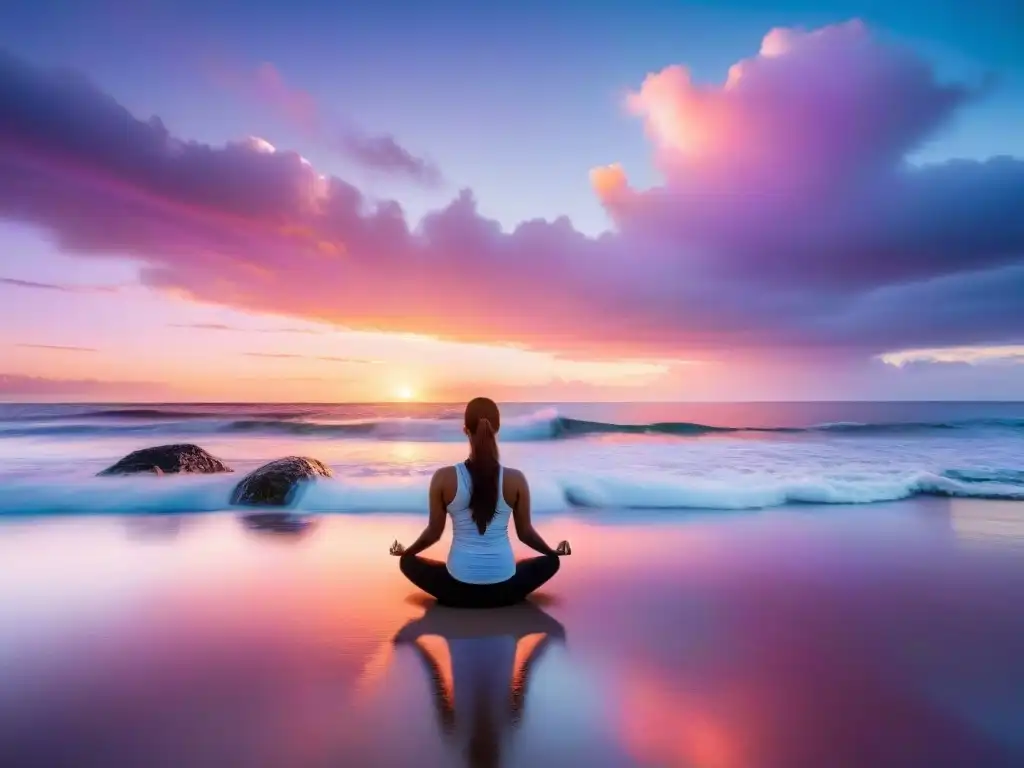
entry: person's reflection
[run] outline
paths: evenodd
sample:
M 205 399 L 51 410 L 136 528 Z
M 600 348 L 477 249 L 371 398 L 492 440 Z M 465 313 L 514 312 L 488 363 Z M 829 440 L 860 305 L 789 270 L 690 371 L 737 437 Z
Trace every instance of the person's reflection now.
M 449 608 L 432 603 L 423 616 L 406 624 L 394 637 L 394 644 L 411 646 L 420 658 L 431 681 L 439 725 L 445 736 L 462 744 L 469 766 L 492 768 L 499 765 L 503 736 L 520 722 L 524 709 L 531 672 L 552 642 L 565 643 L 564 626 L 533 603 L 526 602 L 514 606 L 484 610 L 472 610 Z

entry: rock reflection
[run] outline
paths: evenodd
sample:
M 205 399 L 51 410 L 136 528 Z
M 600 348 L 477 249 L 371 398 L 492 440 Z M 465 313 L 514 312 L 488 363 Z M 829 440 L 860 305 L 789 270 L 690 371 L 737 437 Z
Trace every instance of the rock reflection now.
M 500 765 L 504 744 L 522 720 L 531 678 L 539 660 L 553 643 L 565 643 L 565 627 L 534 603 L 527 602 L 516 606 L 490 610 L 461 610 L 430 604 L 423 616 L 406 624 L 392 639 L 397 647 L 407 646 L 416 652 L 431 682 L 434 706 L 439 728 L 447 741 L 462 753 L 466 764 L 475 768 L 495 768 Z
M 316 526 L 316 518 L 305 515 L 285 512 L 262 512 L 244 515 L 239 518 L 243 526 L 249 531 L 259 534 L 290 536 L 301 536 L 311 531 Z
M 136 541 L 167 541 L 175 539 L 186 525 L 186 515 L 167 515 L 162 514 L 152 515 L 141 515 L 127 515 L 123 519 L 124 530 L 129 540 Z

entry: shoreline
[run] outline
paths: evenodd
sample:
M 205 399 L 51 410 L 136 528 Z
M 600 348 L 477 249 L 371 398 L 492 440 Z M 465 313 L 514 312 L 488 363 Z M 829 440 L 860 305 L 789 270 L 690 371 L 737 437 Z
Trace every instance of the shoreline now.
M 571 483 L 539 474 L 531 477 L 534 514 L 544 517 L 567 515 L 593 516 L 613 512 L 631 517 L 768 512 L 772 510 L 872 508 L 893 504 L 950 500 L 981 501 L 1010 504 L 1024 502 L 1024 486 L 1018 482 L 972 481 L 923 473 L 919 476 L 882 478 L 855 491 L 842 481 L 813 483 L 776 479 L 774 487 L 755 480 L 748 488 L 721 480 L 680 477 L 669 482 L 653 479 L 583 478 Z M 203 475 L 186 475 L 55 478 L 33 477 L 0 478 L 0 520 L 13 518 L 124 515 L 216 514 L 347 515 L 424 515 L 428 477 L 402 477 L 387 484 L 359 478 L 335 477 L 302 484 L 292 502 L 283 506 L 231 505 L 229 501 L 244 472 Z M 650 497 L 647 503 L 621 503 L 633 495 Z

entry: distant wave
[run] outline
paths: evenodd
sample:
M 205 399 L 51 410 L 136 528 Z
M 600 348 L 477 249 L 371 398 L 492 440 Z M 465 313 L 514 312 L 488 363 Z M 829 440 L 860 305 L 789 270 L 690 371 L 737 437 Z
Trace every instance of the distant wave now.
M 538 473 L 531 474 L 533 506 L 540 515 L 582 508 L 632 510 L 751 510 L 797 504 L 847 505 L 866 504 L 926 496 L 1011 500 L 1024 500 L 1024 470 L 983 471 L 950 469 L 939 474 L 924 472 L 893 474 L 878 472 L 863 474 L 855 478 L 818 475 L 786 479 L 763 473 L 732 480 L 669 475 L 611 476 L 605 473 L 579 473 L 555 476 Z M 0 515 L 71 514 L 143 514 L 212 512 L 232 509 L 229 500 L 238 476 L 93 477 L 64 482 L 57 478 L 11 478 L 0 482 Z M 307 513 L 423 513 L 429 475 L 382 480 L 344 476 L 308 483 L 292 508 Z
M 565 438 L 598 434 L 653 434 L 688 436 L 692 435 L 697 436 L 707 434 L 755 431 L 749 428 L 722 427 L 690 422 L 657 422 L 646 424 L 620 424 L 573 419 L 565 417 L 554 416 L 551 423 L 551 438 Z M 786 429 L 768 429 L 759 431 L 801 431 Z
M 85 418 L 104 419 L 109 418 L 126 419 L 152 419 L 156 420 L 175 419 L 220 419 L 236 417 L 238 412 L 222 411 L 174 410 L 155 408 L 118 408 L 92 411 L 79 415 L 78 418 Z M 316 413 L 312 410 L 302 411 L 262 411 L 247 413 L 250 418 L 273 420 L 296 418 Z
M 415 441 L 446 441 L 463 439 L 459 419 L 392 418 L 339 421 L 319 417 L 323 413 L 314 409 L 278 411 L 198 410 L 147 408 L 120 408 L 88 411 L 33 420 L 17 418 L 0 421 L 0 436 L 93 436 L 139 434 L 178 436 L 235 433 Z M 509 419 L 502 426 L 502 439 L 514 441 L 536 441 L 568 439 L 599 435 L 653 435 L 687 437 L 745 433 L 797 434 L 822 433 L 841 435 L 893 435 L 936 432 L 966 433 L 979 430 L 1024 431 L 1024 419 L 967 419 L 959 421 L 862 423 L 856 422 L 827 422 L 804 427 L 729 427 L 690 422 L 659 422 L 643 424 L 622 424 L 569 418 L 549 409 L 528 416 Z
M 14 416 L 2 420 L 17 421 L 44 421 L 95 420 L 99 421 L 112 420 L 152 420 L 156 421 L 217 419 L 226 420 L 237 418 L 242 415 L 248 418 L 273 420 L 298 418 L 315 415 L 320 412 L 314 408 L 282 410 L 262 410 L 252 411 L 245 409 L 188 408 L 133 407 L 129 408 L 115 407 L 75 410 L 64 406 L 61 412 L 23 416 Z
M 1024 430 L 1024 419 L 1004 418 L 978 418 L 960 420 L 927 422 L 887 422 L 871 423 L 849 422 L 827 422 L 796 431 L 850 433 L 901 433 L 981 429 Z

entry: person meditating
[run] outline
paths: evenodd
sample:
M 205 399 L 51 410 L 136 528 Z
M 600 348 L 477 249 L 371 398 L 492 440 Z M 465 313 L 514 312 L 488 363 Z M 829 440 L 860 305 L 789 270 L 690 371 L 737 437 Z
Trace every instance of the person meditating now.
M 567 540 L 552 549 L 532 526 L 529 487 L 523 472 L 500 465 L 496 434 L 501 427 L 498 406 L 488 398 L 475 398 L 467 404 L 464 417 L 464 430 L 470 441 L 470 457 L 463 463 L 437 470 L 430 483 L 428 524 L 417 540 L 407 549 L 395 540 L 389 552 L 400 559 L 400 570 L 413 584 L 437 599 L 440 604 L 454 607 L 487 608 L 517 604 L 546 582 L 559 570 L 560 557 L 572 554 Z M 453 539 L 446 563 L 422 557 L 420 553 L 436 543 L 443 533 L 449 514 L 453 524 Z M 542 555 L 516 562 L 512 551 L 508 528 L 510 518 L 514 519 L 518 539 Z

